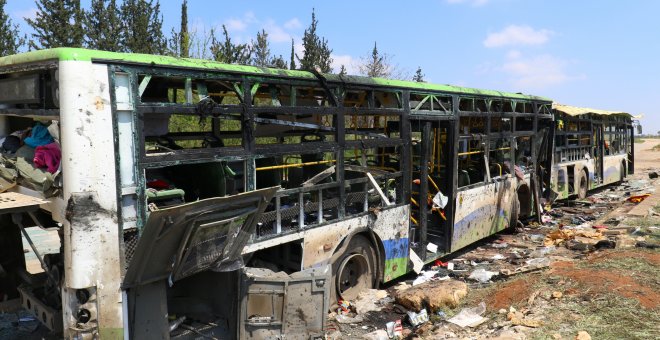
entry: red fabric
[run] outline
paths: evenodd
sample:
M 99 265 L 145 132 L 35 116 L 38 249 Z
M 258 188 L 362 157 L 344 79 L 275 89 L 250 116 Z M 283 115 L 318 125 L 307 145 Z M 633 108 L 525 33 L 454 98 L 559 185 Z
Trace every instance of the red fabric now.
M 150 188 L 162 190 L 163 189 L 167 189 L 171 186 L 170 185 L 169 183 L 165 181 L 160 179 L 157 179 L 155 180 L 150 181 L 147 183 L 147 187 Z
M 61 158 L 61 151 L 59 145 L 55 142 L 52 143 L 36 147 L 33 162 L 35 167 L 40 168 L 46 167 L 48 172 L 55 173 L 59 169 Z

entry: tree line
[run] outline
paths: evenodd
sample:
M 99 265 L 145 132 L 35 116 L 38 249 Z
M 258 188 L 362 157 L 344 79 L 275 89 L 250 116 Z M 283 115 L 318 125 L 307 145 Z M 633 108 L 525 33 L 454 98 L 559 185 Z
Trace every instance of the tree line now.
M 178 30 L 173 28 L 168 37 L 163 31 L 163 21 L 159 0 L 124 0 L 119 3 L 115 0 L 92 0 L 88 9 L 81 8 L 80 0 L 35 0 L 37 11 L 34 18 L 26 18 L 26 23 L 35 31 L 28 36 L 23 34 L 5 11 L 6 0 L 0 0 L 0 56 L 15 54 L 23 47 L 34 50 L 62 47 L 81 47 L 106 51 L 166 55 L 188 58 L 212 59 L 219 62 L 285 69 L 314 70 L 324 73 L 332 73 L 332 50 L 327 39 L 319 35 L 316 14 L 312 9 L 310 25 L 305 29 L 302 39 L 303 50 L 300 56 L 294 51 L 295 41 L 291 41 L 291 54 L 287 62 L 282 55 L 271 54 L 267 32 L 263 29 L 256 34 L 256 39 L 248 43 L 238 43 L 233 41 L 226 27 L 222 25 L 221 33 L 212 28 L 208 31 L 191 31 L 188 22 L 188 5 L 186 0 L 181 3 L 181 22 Z M 410 76 L 393 62 L 393 56 L 379 51 L 375 42 L 372 53 L 360 59 L 357 69 L 361 75 L 376 77 L 424 81 L 424 75 L 419 67 L 414 75 Z M 347 71 L 344 64 L 337 73 L 345 75 Z

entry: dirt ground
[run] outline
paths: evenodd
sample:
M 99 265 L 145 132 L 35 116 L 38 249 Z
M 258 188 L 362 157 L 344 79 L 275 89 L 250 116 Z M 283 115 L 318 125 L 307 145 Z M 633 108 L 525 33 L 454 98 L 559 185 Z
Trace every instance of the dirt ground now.
M 553 205 L 553 209 L 546 214 L 543 225 L 529 225 L 518 233 L 494 235 L 465 251 L 442 260 L 466 265 L 468 272 L 481 268 L 500 272 L 487 283 L 475 282 L 468 278 L 468 273 L 449 272 L 450 279 L 468 283 L 468 294 L 457 307 L 428 312 L 430 320 L 417 327 L 411 326 L 404 309 L 391 300 L 383 300 L 383 310 L 365 313 L 361 322 L 338 323 L 331 313 L 329 322 L 330 338 L 345 339 L 387 339 L 385 324 L 400 318 L 403 325 L 403 338 L 418 339 L 660 339 L 660 250 L 647 245 L 660 245 L 660 189 L 660 179 L 649 179 L 649 171 L 660 171 L 660 150 L 656 151 L 652 148 L 660 143 L 660 139 L 648 139 L 635 145 L 635 173 L 620 185 L 615 185 L 594 191 L 587 200 L 568 201 Z M 477 307 L 483 301 L 486 310 L 480 315 L 487 320 L 474 327 L 462 327 L 448 321 L 463 309 Z M 644 205 L 650 207 L 643 216 L 631 214 L 639 204 L 629 202 L 627 198 L 642 193 L 651 193 Z M 532 261 L 547 262 L 541 270 L 529 270 L 521 274 L 505 275 Z M 396 297 L 395 287 L 410 283 L 417 276 L 413 274 L 384 288 L 392 297 Z M 581 235 L 568 240 L 555 240 L 548 236 L 561 230 Z M 547 249 L 548 242 L 560 242 L 552 251 L 535 258 L 534 251 Z M 432 281 L 426 285 L 442 285 L 444 281 Z M 438 278 L 448 271 L 441 268 Z
M 641 143 L 635 143 L 635 171 L 641 170 L 642 171 L 648 169 L 660 169 L 660 152 L 652 150 L 654 146 L 660 145 L 660 138 L 647 138 Z

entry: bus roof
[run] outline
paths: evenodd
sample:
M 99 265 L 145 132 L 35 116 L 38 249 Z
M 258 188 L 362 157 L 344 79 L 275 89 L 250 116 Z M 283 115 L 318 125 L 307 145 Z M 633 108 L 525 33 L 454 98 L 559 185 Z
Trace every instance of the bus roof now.
M 555 103 L 553 103 L 553 109 L 559 112 L 572 116 L 576 116 L 590 113 L 600 115 L 621 115 L 629 117 L 632 117 L 632 115 L 626 112 L 620 111 L 611 111 L 595 109 L 579 107 L 572 106 Z
M 53 60 L 105 61 L 166 67 L 246 73 L 257 75 L 316 79 L 315 75 L 311 72 L 296 70 L 288 70 L 242 65 L 220 63 L 215 61 L 167 56 L 131 53 L 123 53 L 75 48 L 56 48 L 43 50 L 32 51 L 0 58 L 0 68 L 4 66 Z M 334 74 L 325 74 L 326 79 L 331 82 L 347 82 L 357 84 L 382 86 L 424 91 L 438 91 L 456 93 L 530 100 L 551 101 L 551 99 L 543 97 L 498 91 L 428 83 L 356 76 L 342 76 Z

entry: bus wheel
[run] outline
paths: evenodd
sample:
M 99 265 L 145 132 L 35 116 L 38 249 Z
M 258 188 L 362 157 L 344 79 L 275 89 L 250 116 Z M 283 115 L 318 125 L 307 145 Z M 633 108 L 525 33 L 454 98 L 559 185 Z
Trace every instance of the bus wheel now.
M 588 185 L 588 179 L 586 173 L 584 169 L 583 168 L 580 172 L 579 178 L 578 197 L 579 199 L 583 199 L 587 197 Z
M 519 218 L 520 214 L 520 201 L 518 197 L 518 195 L 514 195 L 513 200 L 511 207 L 510 214 L 509 229 L 513 231 L 518 227 Z
M 376 266 L 375 261 L 376 257 L 370 242 L 364 236 L 358 235 L 353 237 L 343 252 L 332 265 L 333 273 L 333 284 L 331 298 L 331 303 L 335 302 L 340 298 L 351 301 L 356 299 L 358 295 L 362 290 L 369 289 L 374 287 L 375 269 Z

